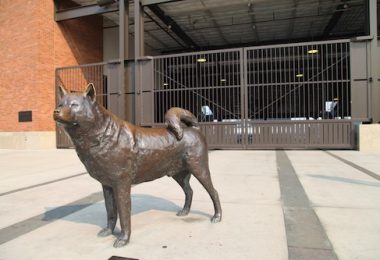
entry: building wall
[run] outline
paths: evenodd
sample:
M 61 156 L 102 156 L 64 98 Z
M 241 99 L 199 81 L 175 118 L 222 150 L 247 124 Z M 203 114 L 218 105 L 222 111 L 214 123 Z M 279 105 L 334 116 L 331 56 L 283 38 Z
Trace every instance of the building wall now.
M 54 6 L 52 0 L 41 0 L 37 1 L 27 0 L 0 0 L 0 66 L 1 70 L 0 85 L 0 148 L 10 148 L 1 141 L 1 133 L 8 137 L 9 133 L 26 131 L 35 133 L 55 131 L 55 124 L 52 118 L 52 112 L 55 106 L 55 97 L 54 74 L 57 67 L 103 61 L 102 17 L 91 17 L 67 21 L 63 23 L 55 23 L 54 18 Z M 18 122 L 18 111 L 32 110 L 33 122 Z

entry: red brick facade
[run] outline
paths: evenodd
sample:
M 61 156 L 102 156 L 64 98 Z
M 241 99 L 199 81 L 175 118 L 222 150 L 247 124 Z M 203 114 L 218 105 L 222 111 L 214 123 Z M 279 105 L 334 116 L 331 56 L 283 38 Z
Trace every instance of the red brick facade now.
M 54 78 L 55 68 L 65 66 L 90 63 L 102 61 L 102 18 L 98 16 L 67 21 L 63 23 L 55 23 L 54 18 L 54 6 L 52 0 L 40 0 L 36 1 L 26 0 L 0 0 L 0 119 L 0 132 L 37 131 L 55 131 L 55 125 L 52 119 L 52 112 L 55 106 L 55 94 Z M 18 123 L 18 111 L 32 110 L 33 114 L 33 122 Z

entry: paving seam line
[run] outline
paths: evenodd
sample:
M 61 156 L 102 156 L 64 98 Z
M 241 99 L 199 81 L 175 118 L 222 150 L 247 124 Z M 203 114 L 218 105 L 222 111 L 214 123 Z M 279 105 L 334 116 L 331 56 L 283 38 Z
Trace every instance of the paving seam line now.
M 2 193 L 0 193 L 0 196 L 3 196 L 18 192 L 27 190 L 39 187 L 53 183 L 66 180 L 68 179 L 78 177 L 87 174 L 87 172 L 83 172 L 85 173 L 81 173 L 73 175 L 58 179 L 37 184 L 25 187 L 13 190 Z
M 333 157 L 350 166 L 358 170 L 375 179 L 379 181 L 380 181 L 380 175 L 377 174 L 369 170 L 343 158 L 339 156 L 328 151 L 324 151 L 324 152 Z

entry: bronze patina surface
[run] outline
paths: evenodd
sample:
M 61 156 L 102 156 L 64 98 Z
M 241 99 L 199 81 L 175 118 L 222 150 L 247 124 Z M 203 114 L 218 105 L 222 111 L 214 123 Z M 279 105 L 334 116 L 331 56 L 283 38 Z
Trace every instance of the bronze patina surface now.
M 194 175 L 207 191 L 212 199 L 215 213 L 211 219 L 212 223 L 221 221 L 222 212 L 218 194 L 212 183 L 209 170 L 207 145 L 204 137 L 197 127 L 197 120 L 191 112 L 180 108 L 172 108 L 166 114 L 167 128 L 143 128 L 134 125 L 117 117 L 96 102 L 96 95 L 94 85 L 90 83 L 84 93 L 69 93 L 64 87 L 59 87 L 60 97 L 59 105 L 54 112 L 54 120 L 62 125 L 74 144 L 77 154 L 91 176 L 102 184 L 107 214 L 107 226 L 99 232 L 98 236 L 107 236 L 112 234 L 119 216 L 121 228 L 121 233 L 115 241 L 114 246 L 119 247 L 126 245 L 130 239 L 131 231 L 131 200 L 130 196 L 131 185 L 151 181 L 164 176 L 172 177 L 182 188 L 185 194 L 185 201 L 183 209 L 178 212 L 177 216 L 184 216 L 189 213 L 192 201 L 193 192 L 189 183 L 190 176 Z

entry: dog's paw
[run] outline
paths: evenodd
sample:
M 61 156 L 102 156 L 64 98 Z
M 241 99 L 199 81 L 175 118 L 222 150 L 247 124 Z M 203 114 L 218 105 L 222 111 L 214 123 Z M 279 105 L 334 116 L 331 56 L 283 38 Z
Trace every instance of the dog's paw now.
M 115 241 L 113 246 L 116 248 L 119 248 L 124 246 L 128 244 L 129 240 L 130 239 L 121 238 L 117 238 Z
M 183 209 L 179 211 L 178 211 L 176 215 L 179 216 L 184 216 L 188 215 L 190 210 L 188 209 Z
M 112 234 L 112 230 L 109 228 L 103 228 L 100 232 L 99 230 L 98 237 L 104 237 L 108 236 Z
M 211 222 L 214 223 L 216 223 L 221 222 L 222 218 L 221 214 L 216 214 L 211 218 Z

